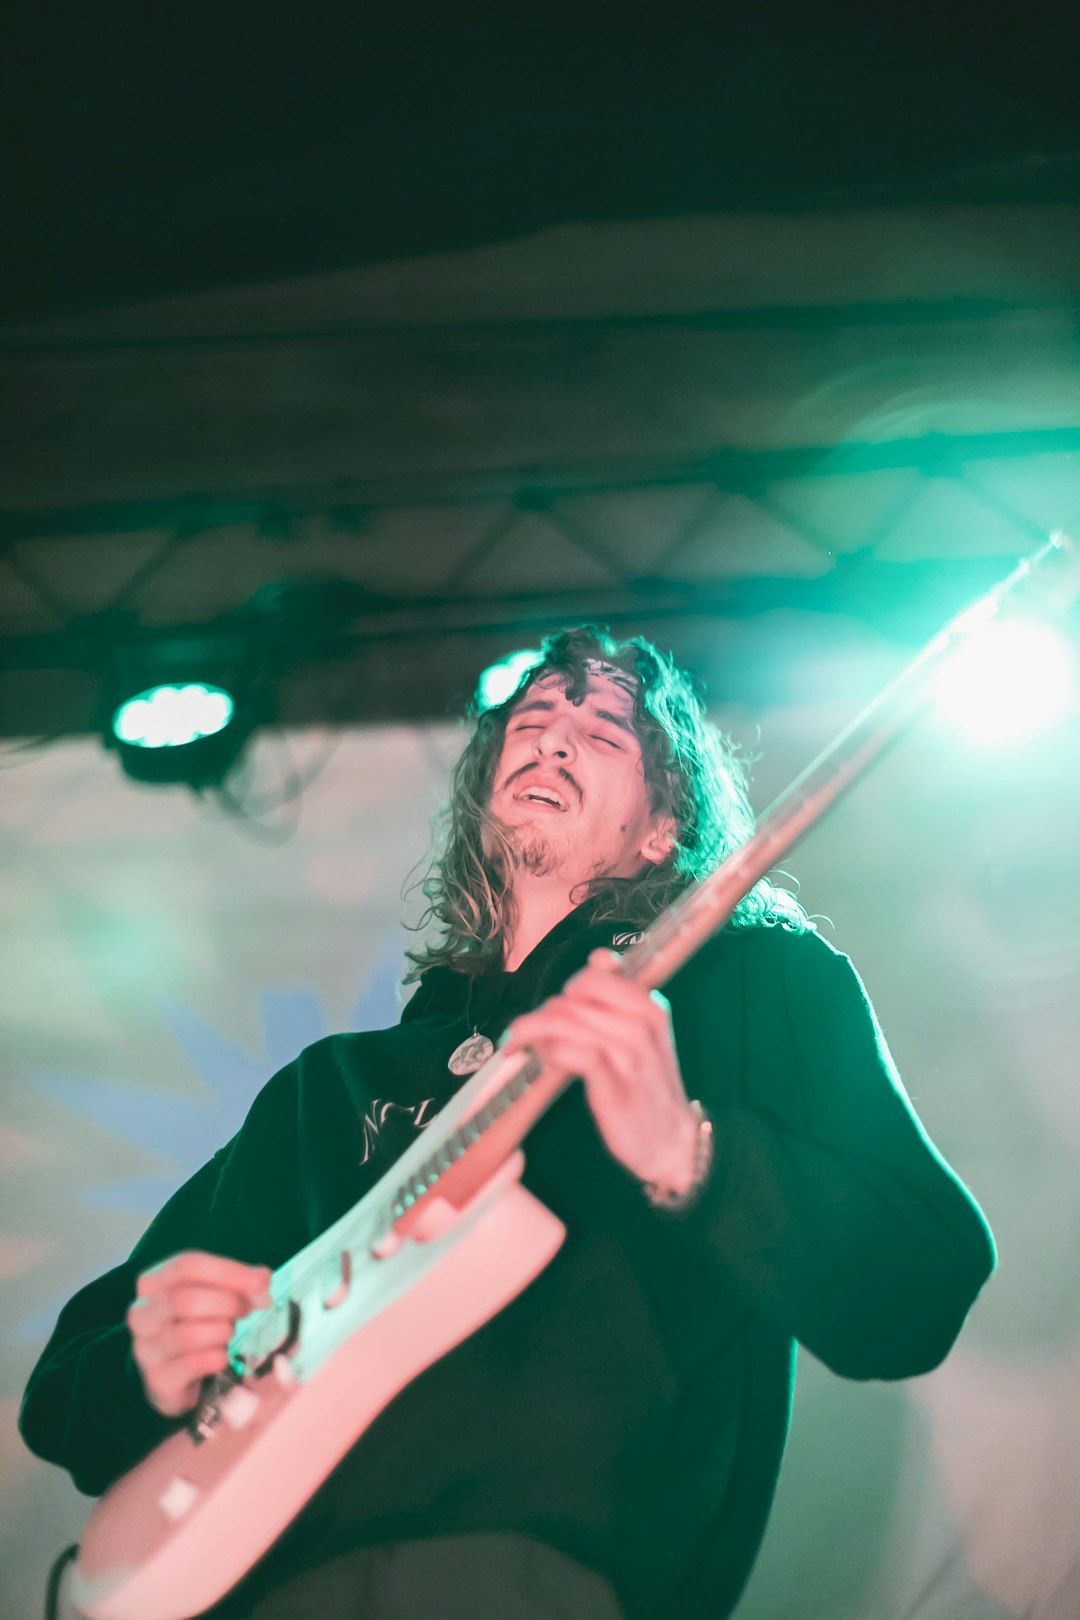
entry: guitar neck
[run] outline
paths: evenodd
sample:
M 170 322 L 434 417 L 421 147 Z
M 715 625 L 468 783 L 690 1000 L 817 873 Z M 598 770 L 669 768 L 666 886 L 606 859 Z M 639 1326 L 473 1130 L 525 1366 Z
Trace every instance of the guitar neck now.
M 803 772 L 767 810 L 754 834 L 707 877 L 690 885 L 621 957 L 621 972 L 652 990 L 667 982 L 729 919 L 740 901 L 783 859 L 795 844 L 912 724 L 929 705 L 940 668 L 966 639 L 1000 611 L 1009 599 L 1024 593 L 1034 572 L 1048 568 L 1049 584 L 1040 581 L 1043 591 L 1056 594 L 1055 606 L 1062 611 L 1080 591 L 1080 571 L 1075 546 L 1062 535 L 1055 535 L 976 603 L 957 614 Z M 534 1054 L 527 1056 L 453 1137 L 421 1167 L 403 1185 L 392 1209 L 398 1229 L 407 1231 L 415 1219 L 413 1212 L 432 1187 L 460 1208 L 515 1148 L 572 1077 L 547 1072 Z
M 1057 534 L 970 608 L 953 618 L 768 809 L 754 834 L 706 878 L 691 885 L 620 958 L 622 973 L 652 990 L 667 982 L 728 920 L 739 903 L 927 707 L 938 670 L 963 642 L 1016 595 L 1023 595 L 1031 575 L 1049 563 L 1049 589 L 1058 595 L 1052 605 L 1063 611 L 1080 593 L 1080 569 L 1074 544 Z M 462 1209 L 495 1174 L 573 1077 L 546 1069 L 534 1053 L 508 1060 L 496 1053 L 460 1090 L 365 1198 L 276 1274 L 272 1288 L 276 1300 L 285 1300 L 300 1280 L 347 1262 L 349 1246 L 367 1245 L 392 1231 L 405 1238 L 419 1224 L 422 1208 L 435 1197 Z

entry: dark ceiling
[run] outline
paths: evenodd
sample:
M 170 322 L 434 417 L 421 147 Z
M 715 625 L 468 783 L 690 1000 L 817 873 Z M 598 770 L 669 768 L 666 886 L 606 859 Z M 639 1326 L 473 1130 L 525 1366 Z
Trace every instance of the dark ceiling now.
M 412 720 L 452 713 L 485 662 L 574 616 L 651 634 L 706 675 L 712 691 L 758 703 L 781 682 L 808 692 L 854 625 L 863 652 L 915 637 L 1080 508 L 1080 42 L 1074 5 L 1031 5 L 1006 16 L 959 5 L 519 6 L 328 4 L 25 5 L 4 24 L 0 289 L 0 736 L 61 735 L 97 728 L 117 657 L 208 652 L 270 668 L 286 724 Z
M 1066 201 L 1080 187 L 1080 35 L 1075 4 L 976 5 L 797 0 L 735 4 L 507 5 L 400 0 L 129 4 L 83 1 L 6 8 L 0 138 L 7 161 L 0 319 L 345 266 L 513 237 L 556 222 L 915 201 Z

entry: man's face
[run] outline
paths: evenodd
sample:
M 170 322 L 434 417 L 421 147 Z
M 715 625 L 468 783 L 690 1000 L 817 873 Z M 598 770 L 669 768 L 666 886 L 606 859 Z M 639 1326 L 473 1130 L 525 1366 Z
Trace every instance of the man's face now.
M 671 824 L 651 812 L 639 741 L 635 731 L 629 678 L 617 671 L 589 673 L 587 693 L 579 707 L 568 700 L 561 677 L 550 673 L 532 682 L 511 712 L 493 784 L 490 808 L 517 847 L 524 868 L 538 876 L 557 876 L 575 884 L 602 874 L 630 876 L 640 872 L 648 860 L 661 859 L 669 846 L 662 835 Z

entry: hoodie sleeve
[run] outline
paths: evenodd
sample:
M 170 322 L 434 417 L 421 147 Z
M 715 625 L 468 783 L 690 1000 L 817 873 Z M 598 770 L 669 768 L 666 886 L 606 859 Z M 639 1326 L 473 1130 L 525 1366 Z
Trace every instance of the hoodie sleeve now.
M 715 1163 L 702 1201 L 683 1218 L 687 1241 L 719 1258 L 743 1298 L 837 1373 L 853 1379 L 897 1379 L 928 1372 L 944 1359 L 997 1260 L 992 1235 L 974 1199 L 934 1146 L 913 1110 L 861 981 L 850 961 L 813 933 L 771 929 L 761 948 L 748 953 L 743 981 L 741 1087 L 703 1086 L 699 1093 L 714 1117 Z
M 291 1162 L 295 1157 L 295 1064 L 273 1077 L 256 1098 L 241 1131 L 171 1197 L 123 1263 L 84 1287 L 64 1306 L 50 1339 L 32 1373 L 21 1404 L 18 1428 L 33 1453 L 68 1470 L 80 1492 L 97 1496 L 181 1424 L 182 1420 L 163 1418 L 145 1398 L 125 1318 L 140 1273 L 173 1254 L 195 1248 L 256 1264 L 278 1265 L 298 1247 L 299 1213 Z

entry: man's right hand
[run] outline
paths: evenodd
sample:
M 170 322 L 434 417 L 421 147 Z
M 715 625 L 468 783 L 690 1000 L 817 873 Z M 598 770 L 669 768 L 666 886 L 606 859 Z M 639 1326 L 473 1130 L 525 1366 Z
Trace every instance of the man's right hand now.
M 133 1337 L 133 1353 L 149 1403 L 165 1417 L 179 1417 L 196 1405 L 202 1378 L 224 1371 L 228 1362 L 227 1347 L 239 1319 L 269 1302 L 267 1292 L 272 1270 L 199 1251 L 185 1251 L 142 1273 L 137 1280 L 137 1294 L 125 1317 Z

